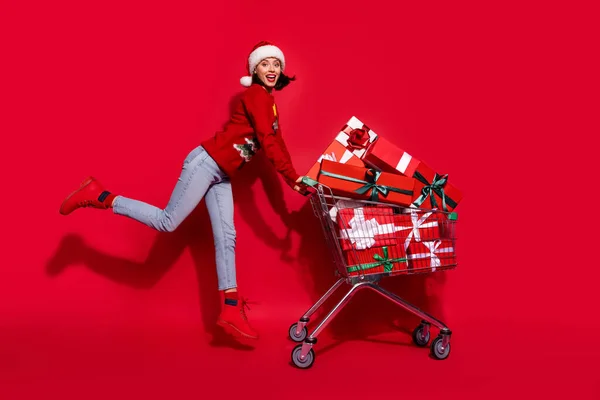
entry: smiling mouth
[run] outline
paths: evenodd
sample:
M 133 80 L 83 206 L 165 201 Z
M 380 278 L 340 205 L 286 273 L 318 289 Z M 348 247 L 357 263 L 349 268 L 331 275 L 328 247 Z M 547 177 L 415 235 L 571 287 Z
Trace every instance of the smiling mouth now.
M 267 76 L 266 74 L 266 79 L 270 82 L 275 82 L 276 78 L 276 75 L 274 74 L 268 74 Z

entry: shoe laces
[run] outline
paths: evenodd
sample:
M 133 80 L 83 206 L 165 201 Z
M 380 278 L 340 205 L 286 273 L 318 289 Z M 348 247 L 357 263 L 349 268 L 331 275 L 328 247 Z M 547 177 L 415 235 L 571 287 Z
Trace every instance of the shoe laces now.
M 244 297 L 240 297 L 238 301 L 240 302 L 240 312 L 245 321 L 246 320 L 247 320 L 246 312 L 245 309 L 251 310 L 249 304 L 258 304 L 257 302 L 253 302 Z
M 88 200 L 83 200 L 79 202 L 78 201 L 78 206 L 81 207 L 88 207 L 92 204 L 92 200 Z

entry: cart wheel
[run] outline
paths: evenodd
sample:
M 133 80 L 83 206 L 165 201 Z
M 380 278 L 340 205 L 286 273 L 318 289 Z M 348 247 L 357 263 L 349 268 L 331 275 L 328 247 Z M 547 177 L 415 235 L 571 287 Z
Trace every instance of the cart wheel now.
M 450 352 L 450 343 L 449 341 L 446 347 L 446 348 L 442 350 L 442 346 L 443 340 L 442 336 L 439 336 L 435 339 L 434 339 L 431 345 L 431 352 L 432 356 L 439 360 L 443 360 L 447 358 L 449 356 Z
M 423 333 L 424 327 L 422 324 L 415 328 L 412 334 L 413 341 L 416 345 L 420 347 L 424 347 L 428 345 L 430 338 L 430 331 L 427 332 L 427 335 L 423 336 Z
M 297 336 L 296 331 L 298 324 L 299 323 L 295 323 L 290 326 L 289 331 L 289 337 L 295 342 L 303 342 L 306 337 L 308 333 L 306 327 L 303 328 Z
M 298 344 L 293 350 L 291 356 L 293 362 L 295 366 L 299 368 L 306 369 L 311 367 L 314 362 L 315 356 L 313 349 L 310 349 L 304 360 L 301 360 L 300 357 L 302 349 L 302 344 Z

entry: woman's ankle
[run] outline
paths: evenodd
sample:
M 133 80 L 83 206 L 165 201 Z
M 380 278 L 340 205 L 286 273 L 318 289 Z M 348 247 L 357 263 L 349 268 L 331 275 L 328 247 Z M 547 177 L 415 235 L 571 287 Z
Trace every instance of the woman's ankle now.
M 120 195 L 114 195 L 112 198 L 112 199 L 110 203 L 110 207 L 113 208 L 114 206 L 114 204 L 116 200 L 119 196 Z
M 226 289 L 224 292 L 224 301 L 226 305 L 235 306 L 239 305 L 238 304 L 238 293 L 236 288 L 232 288 L 230 289 Z

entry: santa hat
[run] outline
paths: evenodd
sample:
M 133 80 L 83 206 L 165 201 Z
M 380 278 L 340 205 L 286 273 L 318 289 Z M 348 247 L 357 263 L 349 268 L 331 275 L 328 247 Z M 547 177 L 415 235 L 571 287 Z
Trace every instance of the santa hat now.
M 240 79 L 240 83 L 244 86 L 249 87 L 252 83 L 252 76 L 255 68 L 263 59 L 273 57 L 278 59 L 281 63 L 281 71 L 283 72 L 285 65 L 285 60 L 283 52 L 278 47 L 271 43 L 266 41 L 261 41 L 254 46 L 248 57 L 247 68 L 249 76 L 245 76 Z

